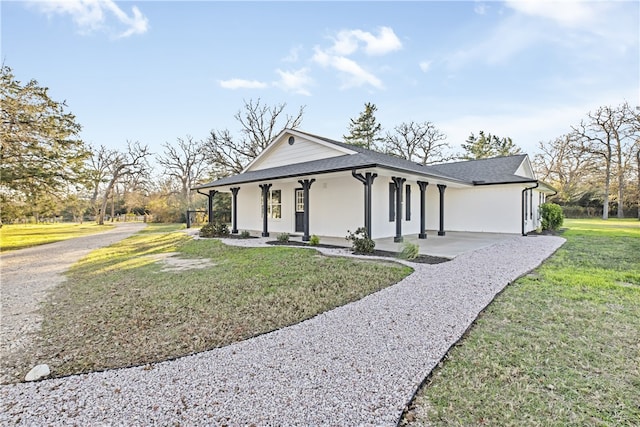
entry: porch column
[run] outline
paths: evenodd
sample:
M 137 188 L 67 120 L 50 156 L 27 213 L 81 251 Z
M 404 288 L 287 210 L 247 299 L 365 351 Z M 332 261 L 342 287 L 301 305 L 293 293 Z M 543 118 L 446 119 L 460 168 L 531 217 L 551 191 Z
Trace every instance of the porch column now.
M 315 182 L 315 179 L 304 179 L 306 180 L 301 180 L 297 181 L 302 185 L 303 190 L 304 206 L 303 222 L 304 228 L 304 233 L 301 241 L 310 241 L 309 230 L 309 214 L 310 216 L 309 207 L 309 190 L 313 182 Z
M 427 239 L 426 228 L 426 189 L 429 184 L 428 182 L 420 181 L 416 181 L 420 189 L 420 228 L 419 239 Z
M 396 216 L 395 220 L 396 224 L 396 234 L 394 238 L 394 242 L 403 242 L 402 231 L 402 192 L 404 183 L 406 180 L 405 178 L 397 177 L 391 177 L 392 180 L 395 186 L 396 204 L 395 214 Z
M 214 221 L 213 214 L 213 204 L 214 198 L 218 191 L 214 190 L 210 190 L 208 196 L 208 221 L 211 225 Z
M 232 229 L 231 233 L 233 234 L 237 234 L 238 233 L 237 224 L 237 196 L 238 192 L 240 189 L 240 187 L 234 187 L 229 189 L 232 193 Z
M 371 207 L 372 203 L 372 185 L 375 179 L 378 175 L 375 173 L 368 172 L 363 176 L 362 174 L 356 173 L 356 170 L 352 170 L 352 176 L 364 184 L 364 216 L 365 228 L 368 236 L 371 237 L 372 235 L 371 225 L 372 221 L 371 215 L 372 209 Z
M 268 201 L 269 191 L 272 185 L 273 184 L 260 184 L 259 186 L 262 191 L 263 207 L 262 205 L 263 213 L 263 228 L 262 237 L 269 237 L 268 226 Z
M 443 184 L 437 184 L 437 185 L 439 192 L 439 203 L 440 201 L 439 214 L 440 218 L 439 219 L 439 227 L 438 236 L 443 236 L 445 235 L 444 226 L 444 197 L 445 191 L 447 186 Z

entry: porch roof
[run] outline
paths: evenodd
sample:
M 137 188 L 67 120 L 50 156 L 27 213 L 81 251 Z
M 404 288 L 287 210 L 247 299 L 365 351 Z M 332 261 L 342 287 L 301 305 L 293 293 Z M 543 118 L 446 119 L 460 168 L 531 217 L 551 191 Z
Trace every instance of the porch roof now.
M 435 170 L 430 166 L 426 166 L 395 157 L 363 149 L 363 153 L 357 147 L 353 147 L 356 154 L 346 155 L 264 169 L 250 171 L 220 179 L 194 188 L 199 189 L 218 187 L 262 181 L 322 174 L 345 171 L 350 171 L 356 169 L 379 168 L 422 176 L 429 178 L 456 183 L 472 185 L 472 183 Z

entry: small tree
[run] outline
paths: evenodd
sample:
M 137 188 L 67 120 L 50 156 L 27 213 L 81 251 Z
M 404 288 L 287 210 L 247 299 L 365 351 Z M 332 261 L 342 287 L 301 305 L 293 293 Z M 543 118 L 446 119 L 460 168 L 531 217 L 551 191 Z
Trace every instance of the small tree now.
M 540 211 L 542 219 L 542 226 L 543 230 L 556 230 L 563 225 L 564 217 L 562 209 L 559 205 L 552 203 L 544 203 L 540 205 Z
M 374 150 L 378 150 L 379 146 L 383 139 L 380 135 L 382 131 L 382 126 L 377 121 L 375 117 L 375 113 L 377 109 L 376 105 L 371 103 L 365 103 L 365 108 L 363 112 L 362 111 L 357 119 L 350 119 L 349 130 L 349 134 L 343 136 L 345 142 L 368 149 Z
M 472 132 L 465 143 L 461 145 L 465 152 L 460 157 L 461 159 L 468 160 L 488 158 L 500 156 L 507 156 L 521 154 L 521 149 L 508 137 L 501 138 L 495 135 L 488 133 L 485 135 L 484 131 L 480 131 L 478 138 Z

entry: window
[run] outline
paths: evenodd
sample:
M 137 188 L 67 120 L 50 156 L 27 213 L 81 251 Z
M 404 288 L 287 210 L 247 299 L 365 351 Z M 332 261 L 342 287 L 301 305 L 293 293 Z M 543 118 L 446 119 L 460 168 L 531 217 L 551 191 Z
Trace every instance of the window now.
M 405 218 L 406 222 L 411 220 L 411 187 L 408 183 L 406 186 L 405 208 L 406 210 L 405 214 Z
M 302 190 L 296 190 L 295 195 L 296 193 L 296 212 L 304 212 L 305 208 L 304 203 L 304 191 Z
M 280 219 L 281 217 L 281 190 L 270 190 L 268 195 L 267 206 L 267 218 Z M 263 204 L 264 202 L 261 194 L 261 201 L 260 206 L 261 218 L 263 211 Z

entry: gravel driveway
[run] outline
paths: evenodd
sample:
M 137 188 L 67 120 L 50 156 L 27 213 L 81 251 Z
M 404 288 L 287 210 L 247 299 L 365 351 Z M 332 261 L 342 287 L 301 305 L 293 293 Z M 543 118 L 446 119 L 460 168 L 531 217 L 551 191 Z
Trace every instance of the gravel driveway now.
M 535 237 L 516 237 L 476 251 L 463 254 L 449 262 L 435 265 L 414 265 L 415 272 L 397 284 L 355 302 L 322 314 L 302 323 L 222 348 L 145 367 L 135 367 L 30 383 L 8 385 L 0 387 L 0 423 L 16 423 L 26 425 L 327 425 L 335 426 L 354 425 L 394 426 L 417 387 L 480 313 L 506 285 L 537 266 L 563 244 L 564 239 L 550 236 Z
M 34 333 L 39 330 L 41 320 L 37 313 L 39 305 L 44 299 L 48 291 L 59 284 L 65 279 L 63 273 L 75 263 L 95 249 L 110 245 L 132 235 L 147 225 L 142 223 L 118 223 L 116 227 L 107 229 L 108 231 L 10 252 L 0 255 L 0 384 L 23 379 L 26 372 L 16 366 L 26 363 L 21 359 L 22 350 L 27 346 L 34 345 Z

